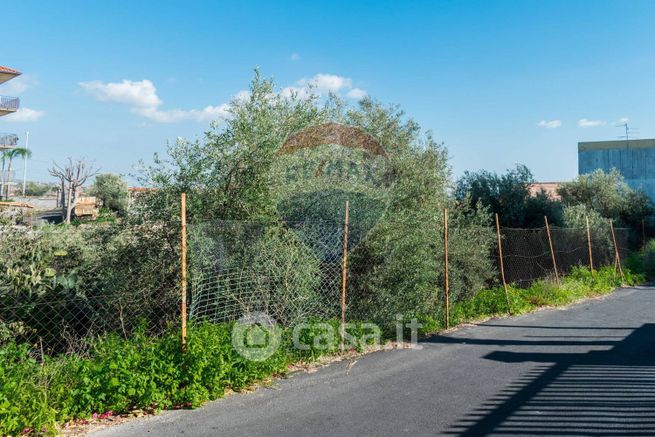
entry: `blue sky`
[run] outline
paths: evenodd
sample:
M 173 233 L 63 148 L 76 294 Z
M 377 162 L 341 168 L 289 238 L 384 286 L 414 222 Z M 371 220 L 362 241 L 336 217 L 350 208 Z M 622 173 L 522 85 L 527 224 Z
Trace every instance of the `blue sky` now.
M 148 160 L 176 136 L 195 138 L 208 128 L 210 118 L 220 117 L 223 104 L 248 85 L 254 67 L 259 66 L 264 75 L 274 77 L 280 87 L 301 87 L 312 80 L 354 101 L 365 92 L 385 103 L 396 103 L 448 146 L 455 175 L 482 168 L 499 171 L 518 163 L 526 163 L 540 181 L 565 180 L 577 175 L 577 141 L 615 139 L 622 131 L 614 126 L 624 117 L 639 130 L 639 138 L 655 138 L 655 1 L 384 1 L 220 2 L 216 1 L 116 0 L 111 2 L 22 0 L 2 3 L 0 9 L 5 32 L 0 44 L 0 64 L 20 69 L 25 75 L 0 87 L 0 94 L 21 96 L 24 113 L 0 118 L 0 132 L 30 133 L 30 146 L 34 154 L 29 166 L 31 179 L 48 180 L 47 169 L 53 160 L 83 156 L 95 161 L 105 172 L 130 173 L 138 159 Z

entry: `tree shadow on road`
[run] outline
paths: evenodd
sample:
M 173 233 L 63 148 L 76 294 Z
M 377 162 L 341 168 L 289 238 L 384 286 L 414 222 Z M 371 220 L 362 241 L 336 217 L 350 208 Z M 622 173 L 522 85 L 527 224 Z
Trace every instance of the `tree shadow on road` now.
M 494 351 L 484 358 L 507 363 L 524 362 L 528 361 L 537 363 L 536 368 L 519 378 L 457 423 L 446 433 L 452 435 L 472 436 L 487 435 L 511 435 L 624 436 L 655 435 L 655 324 L 644 324 L 619 341 L 605 340 L 588 340 L 572 341 L 569 336 L 561 340 L 497 341 L 497 345 L 572 345 L 614 345 L 611 349 L 603 351 L 592 351 L 584 353 L 542 353 Z M 494 340 L 465 339 L 466 344 L 494 344 Z M 461 339 L 450 337 L 447 342 L 465 342 Z M 436 341 L 442 342 L 448 337 L 442 337 Z M 535 327 L 516 327 L 522 329 Z

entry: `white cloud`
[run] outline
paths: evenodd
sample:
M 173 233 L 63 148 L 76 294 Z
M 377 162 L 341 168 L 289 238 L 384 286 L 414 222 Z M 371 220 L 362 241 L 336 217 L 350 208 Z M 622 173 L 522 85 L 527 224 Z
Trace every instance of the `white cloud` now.
M 601 120 L 590 120 L 586 118 L 585 118 L 578 120 L 578 125 L 583 128 L 588 128 L 602 126 L 606 124 L 606 122 Z
M 621 124 L 627 123 L 631 120 L 627 117 L 623 117 L 618 120 L 618 123 L 623 123 Z
M 337 75 L 320 73 L 309 79 L 301 79 L 298 83 L 305 86 L 313 87 L 316 92 L 320 94 L 326 94 L 330 92 L 336 93 L 345 88 L 350 90 L 352 87 L 352 79 Z
M 250 91 L 246 90 L 242 90 L 235 94 L 235 96 L 233 97 L 236 101 L 240 102 L 244 102 L 247 101 L 250 97 Z
M 36 110 L 24 107 L 18 109 L 15 113 L 7 115 L 1 118 L 3 121 L 12 122 L 34 122 L 38 120 L 45 115 L 45 111 Z
M 541 120 L 537 125 L 538 127 L 551 129 L 558 128 L 562 126 L 562 124 L 561 120 Z
M 290 58 L 292 61 L 296 61 L 300 60 L 301 57 L 300 56 L 298 53 L 292 53 L 290 57 Z
M 183 121 L 209 121 L 229 117 L 228 107 L 226 103 L 216 106 L 209 105 L 201 109 L 185 110 L 181 109 L 163 110 L 159 108 L 164 102 L 157 94 L 156 86 L 149 80 L 136 81 L 125 80 L 121 82 L 111 83 L 104 83 L 100 81 L 81 82 L 79 85 L 91 95 L 99 101 L 120 103 L 130 106 L 132 112 L 158 123 L 171 123 Z M 245 91 L 241 91 L 234 98 L 243 99 L 249 94 Z
M 124 80 L 120 82 L 108 83 L 97 81 L 79 82 L 80 87 L 97 100 L 105 102 L 113 102 L 130 106 L 130 111 L 157 123 L 171 123 L 183 121 L 209 121 L 219 119 L 225 119 L 230 117 L 229 104 L 225 103 L 215 106 L 210 105 L 200 109 L 174 109 L 168 110 L 160 109 L 164 101 L 158 96 L 156 86 L 148 79 L 139 81 Z M 314 95 L 322 96 L 330 92 L 334 93 L 345 92 L 348 98 L 361 99 L 367 95 L 365 90 L 353 87 L 352 79 L 341 76 L 321 73 L 309 78 L 304 78 L 297 81 L 296 85 L 283 88 L 279 93 L 282 97 L 289 98 L 295 95 L 298 99 L 306 99 Z M 233 96 L 233 100 L 244 103 L 250 96 L 250 91 L 242 90 Z
M 308 98 L 312 95 L 323 96 L 333 92 L 337 94 L 345 90 L 347 98 L 360 99 L 367 95 L 365 90 L 358 88 L 354 88 L 352 79 L 342 76 L 331 74 L 320 73 L 310 78 L 303 78 L 297 81 L 296 85 L 283 88 L 280 93 L 283 97 L 290 97 L 292 93 L 296 94 L 298 98 L 303 99 Z
M 289 86 L 284 88 L 280 91 L 280 95 L 285 98 L 291 98 L 293 94 L 299 99 L 303 100 L 309 98 L 312 94 L 311 90 L 306 87 Z
M 365 90 L 358 88 L 352 88 L 347 94 L 346 93 L 347 97 L 354 99 L 359 100 L 367 96 L 367 92 Z
M 230 115 L 227 104 L 222 104 L 218 106 L 208 106 L 202 109 L 182 110 L 183 109 L 164 110 L 160 110 L 155 107 L 146 108 L 140 107 L 133 107 L 131 111 L 159 123 L 171 123 L 183 121 L 209 121 L 228 118 Z
M 78 84 L 91 95 L 99 101 L 106 101 L 126 104 L 132 106 L 146 108 L 159 107 L 163 102 L 157 95 L 156 88 L 150 80 L 135 81 L 123 80 L 122 82 L 114 83 L 105 83 L 97 81 L 82 82 Z

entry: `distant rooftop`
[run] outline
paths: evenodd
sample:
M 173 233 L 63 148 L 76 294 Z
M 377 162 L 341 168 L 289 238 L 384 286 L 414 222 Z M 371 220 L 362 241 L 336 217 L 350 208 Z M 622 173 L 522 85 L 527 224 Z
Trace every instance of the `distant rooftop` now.
M 8 67 L 2 66 L 0 66 L 0 84 L 12 79 L 17 76 L 21 75 L 21 73 L 17 70 Z
M 624 140 L 605 141 L 585 142 L 578 142 L 578 149 L 580 152 L 585 151 L 597 150 L 620 149 L 655 148 L 655 139 L 632 139 L 628 141 Z
M 537 183 L 530 184 L 528 188 L 531 197 L 534 197 L 541 192 L 544 191 L 546 195 L 550 198 L 554 200 L 560 200 L 561 198 L 557 192 L 557 190 L 562 184 L 562 182 L 535 182 Z

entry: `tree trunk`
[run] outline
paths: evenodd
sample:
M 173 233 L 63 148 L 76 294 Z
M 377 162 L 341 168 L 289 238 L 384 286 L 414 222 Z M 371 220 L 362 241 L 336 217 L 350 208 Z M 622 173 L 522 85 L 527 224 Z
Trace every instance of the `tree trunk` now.
M 8 161 L 7 176 L 6 185 L 5 200 L 9 200 L 9 194 L 11 175 L 12 161 L 11 156 Z
M 62 217 L 63 217 L 65 213 L 64 209 L 66 204 L 66 195 L 64 179 L 62 177 L 59 192 L 59 197 L 58 202 L 60 202 L 61 203 L 57 205 L 62 208 Z
M 68 193 L 68 200 L 66 208 L 66 214 L 65 223 L 70 224 L 72 211 L 74 204 L 74 202 L 72 194 L 72 188 L 69 184 Z
M 2 160 L 2 168 L 0 174 L 1 183 L 0 186 L 0 198 L 4 195 L 5 181 L 5 158 L 3 155 Z

